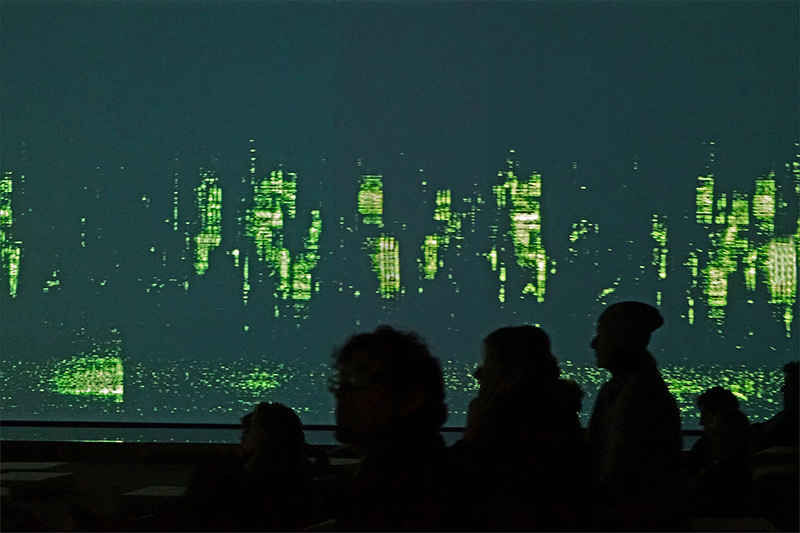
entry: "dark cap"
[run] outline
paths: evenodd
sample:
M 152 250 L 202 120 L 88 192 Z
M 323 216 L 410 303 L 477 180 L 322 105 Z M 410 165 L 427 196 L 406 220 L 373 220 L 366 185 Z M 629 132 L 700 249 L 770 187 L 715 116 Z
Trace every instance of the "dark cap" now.
M 634 301 L 625 301 L 616 303 L 608 307 L 600 316 L 599 321 L 613 327 L 641 333 L 651 333 L 661 327 L 664 322 L 663 318 L 656 308 L 646 303 Z

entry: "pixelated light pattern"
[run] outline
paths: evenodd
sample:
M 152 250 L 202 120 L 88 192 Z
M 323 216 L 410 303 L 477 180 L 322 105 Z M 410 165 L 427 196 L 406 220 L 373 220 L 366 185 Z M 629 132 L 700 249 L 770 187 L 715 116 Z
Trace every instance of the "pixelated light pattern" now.
M 756 224 L 760 233 L 771 236 L 774 232 L 774 225 L 776 202 L 776 185 L 774 172 L 770 172 L 767 176 L 762 176 L 756 179 L 755 188 L 755 193 L 753 197 L 753 215 L 756 220 Z
M 508 235 L 513 245 L 516 262 L 529 278 L 523 289 L 523 295 L 532 295 L 540 302 L 544 302 L 549 260 L 542 242 L 542 225 L 540 200 L 542 188 L 541 175 L 535 172 L 526 180 L 521 180 L 514 174 L 515 163 L 509 159 L 507 170 L 498 172 L 498 177 L 502 179 L 501 183 L 493 187 L 499 211 L 508 209 L 510 224 Z M 502 278 L 499 299 L 502 303 L 505 298 L 505 285 Z
M 707 226 L 712 224 L 713 220 L 713 209 L 714 203 L 713 199 L 714 193 L 714 178 L 712 173 L 707 175 L 698 177 L 698 184 L 696 188 L 696 219 L 697 223 Z
M 283 363 L 277 363 L 274 367 L 264 368 L 260 364 L 251 369 L 229 369 L 224 375 L 220 376 L 219 387 L 231 390 L 237 395 L 251 399 L 256 399 L 284 385 L 291 377 L 291 373 Z
M 780 205 L 778 185 L 774 170 L 756 178 L 752 194 L 739 191 L 720 192 L 715 199 L 713 173 L 698 177 L 696 205 L 696 222 L 709 231 L 709 247 L 707 251 L 698 248 L 690 253 L 685 265 L 689 270 L 692 282 L 686 291 L 688 311 L 685 316 L 691 325 L 696 320 L 696 296 L 699 289 L 701 298 L 707 305 L 707 316 L 721 327 L 724 322 L 732 283 L 734 273 L 741 272 L 746 291 L 755 292 L 758 279 L 766 286 L 770 304 L 776 317 L 785 323 L 788 336 L 794 316 L 797 297 L 798 241 L 796 234 L 776 234 L 776 219 Z M 786 165 L 794 182 L 794 190 L 798 192 L 798 166 Z
M 222 236 L 222 190 L 220 186 L 218 177 L 211 171 L 201 171 L 201 184 L 195 189 L 197 210 L 199 217 L 199 232 L 194 238 L 196 249 L 195 261 L 194 266 L 198 276 L 202 276 L 208 268 L 210 252 L 221 244 Z
M 383 299 L 395 299 L 402 295 L 402 290 L 400 273 L 399 242 L 394 236 L 382 232 L 379 236 L 370 236 L 365 239 L 362 246 L 369 256 L 373 272 L 376 276 L 378 283 L 376 291 Z M 359 191 L 357 201 L 358 209 L 363 224 L 383 227 L 383 190 L 382 175 L 376 174 L 364 174 L 360 179 Z M 428 257 L 436 253 L 436 248 L 428 251 Z
M 267 265 L 270 276 L 276 279 L 274 298 L 292 303 L 294 312 L 301 312 L 317 290 L 317 285 L 313 280 L 313 272 L 320 259 L 319 246 L 322 230 L 321 210 L 317 209 L 310 210 L 311 222 L 304 238 L 302 251 L 294 254 L 288 249 L 285 241 L 286 221 L 296 218 L 297 174 L 280 169 L 271 171 L 269 175 L 255 184 L 253 208 L 247 212 L 247 233 L 255 245 L 257 259 Z M 250 286 L 251 266 L 245 256 L 243 272 L 243 297 L 246 303 Z M 280 309 L 276 305 L 275 312 L 276 316 L 280 316 Z
M 383 196 L 382 175 L 363 175 L 360 181 L 360 187 L 358 195 L 358 207 L 359 213 L 362 217 L 362 223 L 370 225 L 376 225 L 383 228 L 383 222 L 382 218 L 383 212 Z
M 179 202 L 179 193 L 178 189 L 179 181 L 176 173 L 175 177 L 173 181 L 173 209 L 172 213 L 173 231 L 178 233 L 179 227 L 179 212 L 178 208 Z
M 433 280 L 439 267 L 439 248 L 442 244 L 438 235 L 426 235 L 424 241 L 422 248 L 423 254 L 421 265 L 424 280 Z
M 60 281 L 59 276 L 60 270 L 53 270 L 50 279 L 46 280 L 45 285 L 43 288 L 43 293 L 47 293 L 54 290 L 58 290 L 60 287 Z
M 590 222 L 586 219 L 581 219 L 580 221 L 572 223 L 572 229 L 569 237 L 570 243 L 569 251 L 573 256 L 577 256 L 580 249 L 586 249 L 578 246 L 579 241 L 585 240 L 590 234 L 599 234 L 599 224 Z
M 2 272 L 7 282 L 8 293 L 12 298 L 16 297 L 18 288 L 22 250 L 22 242 L 12 239 L 12 229 L 14 222 L 12 203 L 13 181 L 13 173 L 7 170 L 0 181 L 0 257 L 2 261 Z
M 769 303 L 778 305 L 783 308 L 783 318 L 786 326 L 787 336 L 789 336 L 797 294 L 797 250 L 793 236 L 772 239 L 768 245 L 767 260 L 767 274 L 770 298 Z
M 372 237 L 368 238 L 366 244 L 372 263 L 373 272 L 376 274 L 379 284 L 377 291 L 383 299 L 394 299 L 401 295 L 402 291 L 401 287 L 399 249 L 399 243 L 396 238 L 382 233 L 378 238 Z
M 57 393 L 71 396 L 102 397 L 111 399 L 116 402 L 122 402 L 124 390 L 124 370 L 121 355 L 122 342 L 117 329 L 111 329 L 116 338 L 109 342 L 103 343 L 96 343 L 92 349 L 81 353 L 76 356 L 59 361 L 54 368 L 53 384 Z
M 453 240 L 463 240 L 462 229 L 463 220 L 472 214 L 471 212 L 461 213 L 452 211 L 452 198 L 450 189 L 437 190 L 435 202 L 434 220 L 440 224 L 440 228 L 436 233 L 425 236 L 422 247 L 422 258 L 418 259 L 423 280 L 434 280 L 437 273 L 444 265 L 442 255 L 445 250 L 449 248 Z M 464 203 L 471 203 L 471 199 L 467 198 Z
M 668 255 L 667 238 L 667 230 L 666 217 L 660 215 L 654 214 L 652 220 L 651 237 L 655 240 L 656 244 L 653 250 L 653 256 L 652 263 L 657 269 L 659 279 L 667 279 L 667 261 Z
M 604 299 L 615 292 L 619 286 L 621 279 L 619 276 L 611 285 L 601 290 L 598 294 L 595 300 L 604 305 L 608 302 L 603 302 L 603 298 Z

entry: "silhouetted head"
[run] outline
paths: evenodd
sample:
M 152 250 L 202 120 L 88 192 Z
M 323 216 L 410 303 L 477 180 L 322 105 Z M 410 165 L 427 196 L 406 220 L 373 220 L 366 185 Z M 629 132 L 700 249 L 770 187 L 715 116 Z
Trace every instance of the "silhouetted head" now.
M 720 410 L 709 422 L 708 433 L 712 454 L 717 459 L 733 453 L 751 452 L 752 440 L 751 427 L 747 416 L 738 409 Z
M 784 383 L 781 389 L 784 399 L 784 409 L 788 411 L 798 411 L 800 401 L 800 397 L 798 393 L 799 388 L 798 383 L 800 375 L 799 372 L 800 365 L 796 360 L 787 364 L 783 367 L 784 379 Z
M 305 438 L 300 418 L 292 409 L 280 403 L 260 402 L 253 411 L 242 417 L 242 448 L 245 454 L 266 447 L 284 450 L 300 449 L 305 443 Z
M 651 333 L 663 325 L 663 318 L 657 309 L 645 303 L 632 301 L 626 301 L 613 304 L 604 311 L 598 319 L 596 335 L 590 344 L 596 353 L 598 366 L 614 372 L 635 366 L 649 356 L 646 349 L 650 339 Z
M 364 450 L 379 445 L 400 432 L 418 431 L 425 432 L 439 430 L 447 415 L 442 372 L 439 363 L 431 354 L 423 340 L 415 333 L 398 331 L 388 326 L 380 326 L 373 332 L 354 335 L 334 355 L 335 374 L 330 381 L 330 387 L 336 398 L 336 436 L 340 441 Z
M 474 375 L 483 390 L 506 390 L 521 382 L 533 384 L 545 382 L 552 382 L 558 379 L 560 372 L 557 361 L 551 351 L 549 338 L 543 330 L 534 326 L 527 325 L 521 326 L 500 328 L 489 334 L 483 341 L 483 362 L 476 370 Z
M 700 425 L 705 429 L 716 414 L 723 410 L 739 410 L 738 400 L 732 392 L 719 386 L 715 386 L 702 393 L 697 399 L 697 405 L 700 411 Z

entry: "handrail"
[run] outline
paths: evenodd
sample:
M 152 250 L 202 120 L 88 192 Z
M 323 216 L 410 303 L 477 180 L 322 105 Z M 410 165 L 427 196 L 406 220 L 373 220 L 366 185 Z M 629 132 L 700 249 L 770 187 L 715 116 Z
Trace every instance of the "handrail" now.
M 240 430 L 242 425 L 234 423 L 192 423 L 170 422 L 124 422 L 102 421 L 43 421 L 21 420 L 0 420 L 0 427 L 37 427 L 60 428 L 101 428 L 134 429 L 165 429 Z M 303 426 L 303 430 L 314 431 L 333 431 L 337 428 L 335 424 L 308 424 Z M 682 429 L 682 434 L 690 436 L 699 436 L 703 434 L 703 429 Z M 465 428 L 456 426 L 446 426 L 439 429 L 443 432 L 463 432 Z

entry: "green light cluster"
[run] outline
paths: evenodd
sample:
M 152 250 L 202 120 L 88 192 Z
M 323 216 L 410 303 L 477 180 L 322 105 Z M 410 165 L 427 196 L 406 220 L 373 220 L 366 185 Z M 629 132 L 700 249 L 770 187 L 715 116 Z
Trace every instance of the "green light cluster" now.
M 442 244 L 440 241 L 440 237 L 436 235 L 426 235 L 422 248 L 423 256 L 421 264 L 423 279 L 428 280 L 433 280 L 440 265 L 438 257 L 438 249 Z
M 2 270 L 8 282 L 8 290 L 11 297 L 16 297 L 19 279 L 22 243 L 18 241 L 13 241 L 11 232 L 14 220 L 12 206 L 12 199 L 13 181 L 12 172 L 6 171 L 0 181 L 0 256 L 2 260 Z
M 220 245 L 222 238 L 222 190 L 219 184 L 219 180 L 211 171 L 201 171 L 202 183 L 195 189 L 196 199 L 196 205 L 200 221 L 199 233 L 194 238 L 196 246 L 196 259 L 194 265 L 198 275 L 203 275 L 208 268 L 210 251 Z
M 692 277 L 692 285 L 687 291 L 688 321 L 693 324 L 695 317 L 695 299 L 692 292 L 699 286 L 708 307 L 708 317 L 723 325 L 729 292 L 730 275 L 741 270 L 747 291 L 755 291 L 759 275 L 767 287 L 769 302 L 776 307 L 776 313 L 785 323 L 788 335 L 794 315 L 797 293 L 797 266 L 798 244 L 795 235 L 776 235 L 775 221 L 778 207 L 778 189 L 774 171 L 756 178 L 751 201 L 746 193 L 734 191 L 729 195 L 722 193 L 714 200 L 712 175 L 699 177 L 696 221 L 709 230 L 710 245 L 704 267 L 700 267 L 701 250 L 691 251 L 686 264 Z M 702 283 L 698 284 L 698 269 Z
M 536 297 L 538 302 L 544 302 L 549 261 L 541 237 L 542 224 L 540 208 L 540 200 L 542 188 L 541 175 L 533 172 L 528 180 L 519 180 L 513 170 L 513 163 L 509 162 L 510 166 L 508 170 L 499 172 L 497 176 L 504 179 L 501 185 L 494 187 L 499 210 L 508 207 L 510 222 L 509 236 L 513 244 L 517 264 L 532 277 L 523 289 L 523 295 L 530 294 Z M 504 301 L 504 286 L 501 285 L 501 301 Z
M 620 277 L 617 277 L 615 281 L 609 286 L 601 290 L 598 294 L 595 300 L 598 302 L 602 303 L 601 301 L 609 295 L 614 293 L 619 286 L 621 279 Z
M 396 238 L 382 233 L 378 238 L 368 238 L 366 243 L 369 255 L 371 259 L 373 271 L 376 275 L 379 283 L 378 292 L 382 298 L 387 299 L 397 298 L 401 294 L 399 248 L 399 243 Z
M 451 204 L 452 206 L 451 192 L 448 188 L 443 190 L 438 190 L 436 196 L 436 204 L 434 216 L 434 220 L 439 221 L 449 222 L 452 217 Z
M 461 233 L 462 221 L 466 214 L 452 211 L 451 189 L 437 190 L 436 197 L 436 204 L 434 214 L 434 220 L 443 224 L 435 234 L 426 235 L 422 247 L 422 259 L 418 260 L 420 264 L 423 280 L 434 280 L 438 270 L 444 266 L 444 262 L 440 255 L 440 251 L 448 248 L 452 239 L 463 239 Z
M 797 291 L 797 254 L 793 236 L 773 238 L 768 245 L 767 260 L 767 276 L 769 285 L 770 303 L 779 305 L 783 307 L 783 316 L 788 336 L 789 334 L 795 306 Z
M 55 269 L 52 273 L 51 278 L 45 282 L 45 286 L 43 288 L 43 293 L 47 293 L 54 289 L 60 287 L 60 279 L 58 278 L 60 271 Z
M 651 236 L 656 241 L 656 245 L 653 250 L 653 256 L 652 263 L 658 270 L 659 279 L 667 279 L 667 259 L 668 255 L 667 238 L 667 233 L 666 216 L 654 214 L 652 220 Z
M 697 251 L 691 250 L 688 255 L 687 260 L 684 264 L 687 268 L 690 274 L 691 278 L 690 286 L 686 290 L 687 304 L 688 308 L 686 317 L 690 325 L 694 324 L 695 316 L 695 300 L 693 296 L 693 291 L 698 287 L 699 261 Z
M 293 255 L 285 243 L 285 220 L 296 218 L 297 174 L 278 169 L 271 172 L 269 176 L 255 184 L 253 208 L 247 212 L 247 233 L 254 243 L 258 260 L 268 264 L 271 276 L 277 278 L 277 284 L 274 295 L 281 300 L 290 300 L 301 308 L 311 299 L 313 293 L 317 291 L 317 285 L 313 282 L 312 273 L 320 260 L 319 247 L 322 230 L 321 211 L 317 209 L 311 211 L 311 223 L 307 233 L 303 240 L 303 250 L 298 254 Z M 243 289 L 243 298 L 246 303 L 249 289 L 250 265 L 246 255 L 243 267 L 244 284 Z M 275 312 L 278 317 L 281 313 L 276 305 Z
M 226 388 L 230 388 L 234 390 L 239 394 L 251 397 L 257 397 L 280 387 L 286 383 L 291 377 L 282 364 L 277 364 L 275 368 L 266 369 L 256 368 L 251 371 L 243 372 L 235 372 L 219 384 Z
M 62 361 L 57 365 L 54 380 L 55 389 L 58 393 L 66 395 L 98 397 L 109 397 L 118 402 L 123 402 L 123 381 L 124 373 L 122 359 L 117 356 L 81 355 Z
M 756 224 L 760 233 L 767 236 L 773 235 L 776 203 L 776 185 L 774 172 L 770 172 L 768 176 L 761 176 L 756 179 L 755 188 L 755 193 L 753 199 L 753 215 L 756 220 Z
M 578 249 L 575 245 L 578 241 L 587 238 L 589 234 L 593 233 L 596 234 L 599 232 L 599 225 L 596 223 L 592 223 L 585 219 L 582 219 L 578 222 L 572 223 L 572 230 L 569 237 L 571 245 L 569 250 L 572 255 L 578 255 Z
M 710 173 L 705 176 L 698 176 L 698 184 L 696 188 L 696 220 L 698 224 L 709 225 L 713 223 L 713 210 L 714 202 L 713 198 L 714 194 L 714 175 Z
M 383 227 L 382 215 L 383 213 L 383 198 L 382 175 L 363 175 L 360 181 L 360 187 L 358 195 L 358 209 L 363 218 L 362 223 Z

